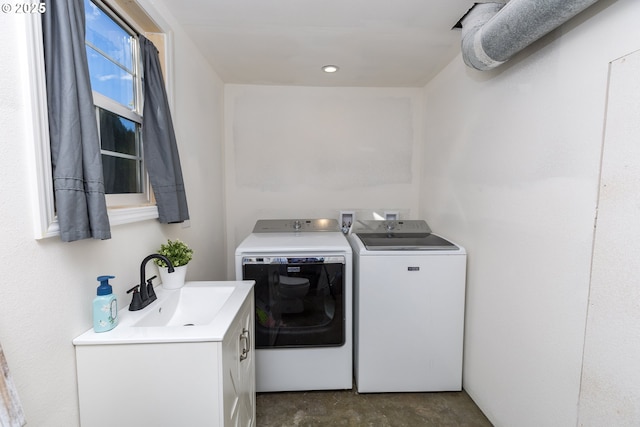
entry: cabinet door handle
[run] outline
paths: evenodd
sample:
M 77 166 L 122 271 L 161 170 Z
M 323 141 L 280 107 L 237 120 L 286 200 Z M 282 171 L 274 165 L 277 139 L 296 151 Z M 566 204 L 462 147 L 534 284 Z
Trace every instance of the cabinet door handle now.
M 251 346 L 250 343 L 249 329 L 243 328 L 243 330 L 239 338 L 240 342 L 244 341 L 241 353 L 238 360 L 242 361 L 248 358 L 248 354 L 250 351 Z
M 250 352 L 251 348 L 250 333 L 251 332 L 247 329 L 243 328 L 243 333 L 246 333 L 246 341 L 247 353 Z

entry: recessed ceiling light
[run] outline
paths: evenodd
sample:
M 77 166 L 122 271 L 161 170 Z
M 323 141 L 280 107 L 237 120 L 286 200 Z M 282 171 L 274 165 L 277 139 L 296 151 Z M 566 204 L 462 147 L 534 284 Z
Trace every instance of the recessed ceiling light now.
M 339 67 L 334 65 L 326 65 L 322 67 L 322 70 L 327 73 L 334 73 L 338 71 L 339 69 Z

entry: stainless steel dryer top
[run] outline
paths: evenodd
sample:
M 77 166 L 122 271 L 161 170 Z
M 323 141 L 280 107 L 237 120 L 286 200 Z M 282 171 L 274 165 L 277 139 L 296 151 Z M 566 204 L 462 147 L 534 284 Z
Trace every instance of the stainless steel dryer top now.
M 365 246 L 367 250 L 444 250 L 455 250 L 459 249 L 456 245 L 432 233 L 430 228 L 425 220 L 387 220 L 383 221 L 375 220 L 358 220 L 354 225 L 352 231 L 362 242 Z
M 253 230 L 253 233 L 272 233 L 295 232 L 341 232 L 337 219 L 268 219 L 266 220 L 258 220 Z

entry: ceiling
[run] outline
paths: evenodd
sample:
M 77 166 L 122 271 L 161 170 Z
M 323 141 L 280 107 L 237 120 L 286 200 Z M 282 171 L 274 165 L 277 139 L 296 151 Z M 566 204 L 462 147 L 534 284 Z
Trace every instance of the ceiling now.
M 193 40 L 225 83 L 322 86 L 413 87 L 422 87 L 460 52 L 460 30 L 452 28 L 473 5 L 474 0 L 185 0 L 176 1 L 168 0 L 163 3 Z M 337 73 L 329 74 L 322 72 L 321 66 L 333 63 L 341 68 Z

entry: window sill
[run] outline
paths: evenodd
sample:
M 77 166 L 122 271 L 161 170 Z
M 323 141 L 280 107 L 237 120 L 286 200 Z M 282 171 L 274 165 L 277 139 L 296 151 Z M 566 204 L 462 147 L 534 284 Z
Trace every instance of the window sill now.
M 143 206 L 126 208 L 120 208 L 108 209 L 108 213 L 110 225 L 114 226 L 158 218 L 158 210 L 156 205 Z
M 158 211 L 156 205 L 149 205 L 145 206 L 142 206 L 126 208 L 116 208 L 108 209 L 109 222 L 111 227 L 158 218 Z M 61 235 L 60 234 L 59 224 L 56 216 L 48 225 L 36 238 L 40 239 L 52 237 Z

